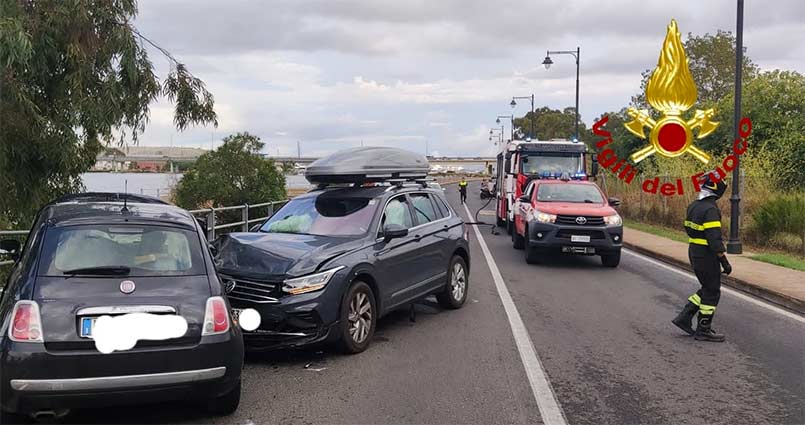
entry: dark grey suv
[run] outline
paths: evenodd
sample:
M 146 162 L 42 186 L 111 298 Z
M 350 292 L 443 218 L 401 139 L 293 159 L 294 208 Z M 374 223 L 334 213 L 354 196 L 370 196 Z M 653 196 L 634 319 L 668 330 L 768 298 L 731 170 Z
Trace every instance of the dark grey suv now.
M 445 307 L 453 309 L 462 307 L 467 297 L 470 258 L 466 231 L 462 220 L 448 205 L 441 190 L 432 188 L 426 182 L 371 186 L 332 187 L 316 190 L 291 200 L 255 232 L 225 234 L 216 243 L 217 251 L 216 262 L 233 309 L 253 308 L 259 311 L 263 321 L 257 330 L 243 333 L 246 349 L 269 349 L 310 344 L 325 341 L 339 341 L 347 352 L 355 353 L 365 350 L 371 341 L 378 318 L 396 308 L 431 294 Z

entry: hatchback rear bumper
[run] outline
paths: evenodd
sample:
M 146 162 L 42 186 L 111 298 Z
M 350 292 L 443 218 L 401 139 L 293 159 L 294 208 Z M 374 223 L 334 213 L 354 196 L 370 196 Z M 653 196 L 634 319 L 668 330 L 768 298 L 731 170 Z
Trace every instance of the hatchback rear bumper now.
M 165 401 L 210 399 L 227 394 L 240 382 L 243 359 L 243 346 L 238 332 L 236 339 L 227 334 L 204 337 L 205 341 L 198 345 L 179 349 L 152 348 L 103 354 L 96 351 L 47 352 L 41 344 L 11 343 L 0 352 L 0 405 L 4 411 L 24 413 L 53 409 L 131 405 Z
M 12 389 L 21 392 L 34 392 L 38 393 L 74 391 L 90 391 L 116 389 L 129 389 L 153 386 L 159 386 L 180 384 L 211 380 L 223 377 L 226 373 L 226 366 L 213 368 L 161 373 L 133 375 L 109 376 L 89 378 L 57 379 L 11 379 L 10 384 Z

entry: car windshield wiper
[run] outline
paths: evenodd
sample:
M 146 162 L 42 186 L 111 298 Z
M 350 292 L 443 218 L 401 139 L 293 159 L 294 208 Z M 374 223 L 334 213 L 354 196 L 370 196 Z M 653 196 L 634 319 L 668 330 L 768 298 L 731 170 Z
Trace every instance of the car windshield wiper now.
M 598 203 L 594 201 L 589 199 L 586 199 L 582 202 L 587 203 Z
M 65 271 L 62 274 L 71 276 L 76 275 L 115 275 L 113 276 L 127 275 L 131 272 L 131 268 L 127 266 L 116 266 L 102 266 L 78 268 Z

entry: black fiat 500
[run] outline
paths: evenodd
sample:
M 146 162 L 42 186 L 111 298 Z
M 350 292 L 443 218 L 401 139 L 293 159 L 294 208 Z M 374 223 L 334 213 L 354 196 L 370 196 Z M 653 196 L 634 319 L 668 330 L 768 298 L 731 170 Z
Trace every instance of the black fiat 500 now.
M 92 193 L 69 196 L 45 206 L 39 213 L 23 249 L 16 241 L 4 240 L 0 247 L 17 259 L 0 304 L 0 404 L 3 412 L 48 416 L 61 415 L 72 407 L 95 407 L 172 400 L 198 400 L 216 414 L 232 413 L 239 405 L 243 349 L 242 334 L 229 315 L 230 308 L 216 274 L 201 225 L 187 212 L 154 198 L 129 195 Z M 100 352 L 93 334 L 101 320 L 130 326 L 114 335 L 125 340 L 108 353 Z M 166 335 L 162 325 L 178 322 L 187 324 L 174 335 Z
M 467 296 L 470 257 L 466 231 L 462 220 L 449 206 L 442 191 L 433 187 L 423 180 L 416 181 L 403 177 L 406 173 L 383 167 L 384 161 L 399 163 L 401 168 L 410 166 L 406 159 L 420 160 L 404 151 L 386 148 L 367 148 L 361 151 L 346 151 L 333 158 L 324 158 L 308 168 L 308 180 L 319 182 L 309 174 L 321 161 L 344 166 L 347 171 L 341 174 L 328 174 L 329 180 L 345 182 L 366 176 L 349 176 L 350 161 L 358 162 L 356 166 L 373 165 L 383 182 L 327 185 L 291 200 L 268 220 L 255 232 L 226 234 L 216 241 L 218 269 L 234 309 L 254 308 L 259 311 L 262 321 L 258 328 L 251 332 L 243 331 L 246 349 L 268 349 L 303 345 L 326 341 L 339 341 L 346 352 L 355 353 L 365 350 L 371 341 L 378 318 L 396 308 L 434 293 L 444 307 L 454 309 L 463 306 Z M 361 156 L 368 150 L 374 156 L 371 160 Z

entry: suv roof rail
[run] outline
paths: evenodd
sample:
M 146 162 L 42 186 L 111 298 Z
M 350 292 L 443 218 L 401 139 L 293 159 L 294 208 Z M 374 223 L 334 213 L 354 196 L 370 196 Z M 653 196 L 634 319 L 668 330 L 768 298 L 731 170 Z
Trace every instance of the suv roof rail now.
M 110 192 L 84 192 L 82 193 L 70 194 L 60 197 L 49 204 L 56 204 L 70 202 L 104 202 L 129 201 L 139 203 L 169 205 L 171 204 L 158 198 L 149 196 L 126 193 Z

